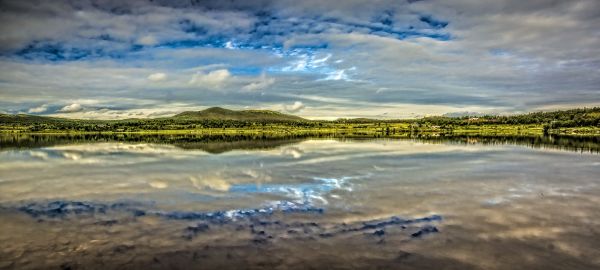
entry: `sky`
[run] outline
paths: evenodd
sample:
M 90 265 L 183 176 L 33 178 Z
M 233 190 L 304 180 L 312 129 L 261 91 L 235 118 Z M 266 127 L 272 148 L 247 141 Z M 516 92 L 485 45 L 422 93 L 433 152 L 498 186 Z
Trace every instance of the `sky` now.
M 600 106 L 600 1 L 596 0 L 342 0 L 335 1 L 319 0 L 240 0 L 205 1 L 201 0 L 55 0 L 51 1 L 3 0 L 0 4 L 0 112 L 94 119 L 144 118 L 169 116 L 180 112 L 218 106 L 233 109 L 269 109 L 313 119 L 333 119 L 342 117 L 409 118 L 431 115 L 459 115 L 468 113 L 509 114 L 580 107 Z

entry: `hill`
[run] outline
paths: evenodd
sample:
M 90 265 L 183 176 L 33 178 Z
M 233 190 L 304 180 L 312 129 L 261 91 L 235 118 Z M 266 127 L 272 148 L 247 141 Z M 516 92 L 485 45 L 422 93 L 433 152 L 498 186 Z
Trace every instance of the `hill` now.
M 42 116 L 23 114 L 4 114 L 0 113 L 0 123 L 12 123 L 19 124 L 48 123 L 52 123 L 64 121 L 73 121 L 75 120 L 61 118 Z
M 307 120 L 300 117 L 267 110 L 247 110 L 235 111 L 217 107 L 213 107 L 202 111 L 187 111 L 171 117 L 138 119 L 98 120 L 70 119 L 20 114 L 14 115 L 0 114 L 0 133 L 11 132 L 45 132 L 49 133 L 74 132 L 152 132 L 184 130 L 198 130 L 214 128 L 224 129 L 229 128 L 236 131 L 259 132 L 269 131 L 289 133 L 294 130 L 298 130 L 314 132 L 329 132 L 334 131 L 347 132 L 386 132 L 384 133 L 425 131 L 444 132 L 467 132 L 499 132 L 499 127 L 506 131 L 501 132 L 522 132 L 522 129 L 528 129 L 532 132 L 582 134 L 595 135 L 600 134 L 600 107 L 548 112 L 539 112 L 517 115 L 469 117 L 452 118 L 440 116 L 417 119 L 389 119 L 383 120 L 362 118 L 346 119 L 340 119 L 333 121 L 327 121 Z
M 189 111 L 183 112 L 172 117 L 172 118 L 180 120 L 221 120 L 244 121 L 273 122 L 302 121 L 306 121 L 306 119 L 296 116 L 290 115 L 268 110 L 246 110 L 236 111 L 217 107 L 213 107 L 200 111 Z

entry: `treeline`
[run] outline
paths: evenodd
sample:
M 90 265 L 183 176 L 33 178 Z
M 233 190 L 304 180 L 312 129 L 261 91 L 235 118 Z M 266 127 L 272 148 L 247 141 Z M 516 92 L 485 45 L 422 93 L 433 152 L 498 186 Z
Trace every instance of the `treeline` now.
M 70 131 L 93 132 L 111 131 L 118 132 L 204 129 L 208 128 L 263 129 L 277 128 L 290 129 L 318 129 L 329 128 L 340 129 L 351 128 L 355 129 L 366 128 L 383 130 L 387 133 L 401 129 L 411 130 L 416 129 L 429 128 L 446 130 L 455 129 L 462 126 L 479 125 L 523 125 L 534 124 L 543 126 L 544 130 L 555 129 L 566 127 L 600 127 L 600 107 L 548 112 L 539 112 L 517 115 L 501 116 L 493 115 L 473 117 L 466 116 L 457 118 L 437 116 L 418 119 L 398 120 L 384 120 L 360 118 L 356 119 L 340 119 L 332 121 L 300 120 L 285 120 L 267 119 L 245 120 L 197 119 L 190 119 L 178 117 L 172 117 L 149 119 L 103 120 L 81 120 L 25 115 L 12 115 L 0 114 L 0 129 L 6 130 L 34 132 L 53 131 Z
M 263 129 L 273 126 L 283 126 L 293 128 L 316 128 L 323 127 L 323 123 L 310 121 L 249 121 L 227 120 L 184 120 L 168 118 L 162 119 L 107 120 L 104 121 L 96 120 L 84 121 L 86 120 L 73 120 L 65 119 L 58 121 L 53 120 L 33 122 L 28 121 L 24 122 L 18 122 L 2 123 L 3 129 L 22 130 L 26 130 L 32 132 L 37 132 L 50 130 L 61 131 L 70 131 L 93 132 L 109 131 L 120 132 L 171 130 L 181 130 L 211 128 L 259 129 Z
M 427 117 L 414 121 L 421 123 L 428 123 L 438 125 L 472 125 L 495 124 L 511 124 L 515 125 L 532 124 L 546 124 L 549 128 L 572 127 L 578 127 L 587 126 L 600 127 L 600 107 L 586 108 L 547 112 L 535 112 L 526 114 L 505 116 L 489 115 L 477 117 L 466 116 L 458 118 L 444 117 Z

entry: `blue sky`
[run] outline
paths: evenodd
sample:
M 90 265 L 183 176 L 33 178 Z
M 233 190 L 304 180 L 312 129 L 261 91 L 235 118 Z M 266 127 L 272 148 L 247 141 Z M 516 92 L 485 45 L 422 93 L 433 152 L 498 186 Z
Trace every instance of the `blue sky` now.
M 25 1 L 9 0 L 0 2 L 0 112 L 104 119 L 169 116 L 182 111 L 218 106 L 236 109 L 270 109 L 314 119 L 331 119 L 341 117 L 405 118 L 466 112 L 509 114 L 533 111 L 600 105 L 600 2 L 593 0 L 556 1 L 550 0 L 479 0 L 273 1 L 148 1 L 144 0 L 124 1 Z

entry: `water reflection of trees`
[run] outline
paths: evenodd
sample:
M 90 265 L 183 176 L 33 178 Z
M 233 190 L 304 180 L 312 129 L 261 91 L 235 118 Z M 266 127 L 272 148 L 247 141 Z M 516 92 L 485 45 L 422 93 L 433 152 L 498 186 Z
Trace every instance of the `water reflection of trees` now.
M 566 150 L 583 152 L 600 153 L 600 137 L 578 136 L 559 135 L 537 136 L 506 136 L 472 135 L 438 136 L 429 136 L 423 135 L 414 137 L 413 138 L 419 141 L 431 143 L 470 144 L 497 145 L 519 145 L 533 148 Z
M 31 134 L 20 134 L 18 135 L 0 135 L 0 149 L 5 150 L 12 149 L 50 147 L 51 146 L 90 143 L 113 143 L 118 142 L 135 144 L 140 143 L 165 144 L 172 145 L 185 149 L 199 149 L 211 153 L 220 153 L 235 150 L 252 150 L 271 149 L 290 144 L 299 142 L 307 137 L 290 136 L 280 137 L 269 137 L 257 135 L 252 136 L 248 135 L 183 135 L 179 134 L 175 135 L 158 135 L 154 134 L 150 135 L 134 134 L 70 134 L 51 135 Z
M 36 148 L 72 144 L 109 142 L 138 143 L 169 144 L 185 149 L 197 149 L 212 153 L 221 153 L 233 150 L 252 150 L 271 149 L 300 142 L 309 139 L 334 139 L 343 141 L 348 140 L 353 141 L 378 139 L 399 140 L 404 140 L 408 139 L 426 143 L 472 144 L 495 145 L 520 145 L 533 148 L 552 149 L 598 153 L 600 152 L 600 137 L 569 136 L 565 135 L 533 136 L 506 136 L 484 135 L 452 135 L 448 136 L 417 134 L 388 137 L 379 135 L 375 136 L 363 136 L 355 134 L 342 136 L 322 135 L 283 135 L 279 136 L 257 135 L 243 135 L 175 134 L 40 134 L 1 134 L 0 139 L 0 150 L 27 148 Z

